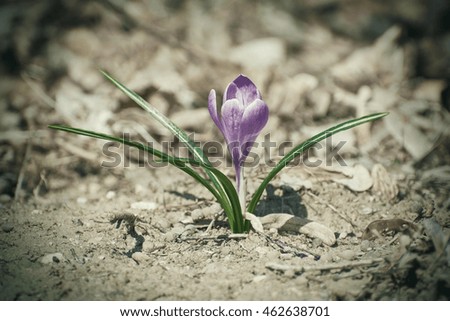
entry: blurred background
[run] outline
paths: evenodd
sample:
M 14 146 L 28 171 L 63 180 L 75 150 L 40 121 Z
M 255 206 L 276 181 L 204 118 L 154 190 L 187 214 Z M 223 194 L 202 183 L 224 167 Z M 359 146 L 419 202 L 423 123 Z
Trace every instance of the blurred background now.
M 258 299 L 373 300 L 449 299 L 450 158 L 450 2 L 445 0 L 413 0 L 193 1 L 107 0 L 87 1 L 65 0 L 2 0 L 0 6 L 0 277 L 0 299 L 13 300 L 113 300 Z M 259 88 L 270 109 L 269 122 L 259 138 L 259 144 L 268 133 L 276 146 L 268 156 L 260 144 L 254 151 L 264 158 L 258 166 L 247 169 L 249 195 L 271 168 L 263 161 L 278 159 L 281 143 L 299 144 L 310 136 L 345 120 L 377 112 L 390 112 L 387 118 L 335 135 L 325 148 L 314 150 L 313 157 L 324 157 L 330 149 L 337 147 L 347 166 L 343 168 L 298 166 L 285 170 L 272 181 L 257 210 L 261 213 L 288 213 L 313 220 L 336 237 L 338 246 L 324 246 L 320 238 L 270 229 L 271 234 L 295 249 L 295 255 L 255 234 L 238 241 L 228 239 L 229 229 L 221 218 L 211 230 L 211 219 L 221 212 L 208 192 L 188 176 L 169 168 L 139 168 L 140 155 L 131 151 L 117 168 L 103 168 L 105 142 L 47 129 L 49 124 L 61 124 L 117 135 L 125 134 L 158 147 L 174 138 L 101 75 L 102 68 L 146 99 L 201 143 L 224 140 L 207 113 L 207 96 L 213 87 L 217 92 L 219 106 L 226 85 L 242 73 L 250 77 Z M 294 272 L 298 266 L 336 263 L 345 268 L 306 275 Z M 291 267 L 288 273 L 268 269 L 266 264 L 276 261 Z M 322 256 L 320 262 L 296 254 L 306 248 Z M 231 178 L 234 172 L 229 165 L 220 167 Z
M 240 73 L 247 74 L 259 87 L 270 108 L 271 118 L 266 130 L 274 141 L 298 143 L 325 126 L 353 117 L 380 111 L 392 112 L 375 133 L 369 128 L 349 134 L 344 152 L 353 157 L 371 153 L 371 158 L 406 175 L 425 177 L 425 182 L 445 191 L 448 186 L 448 126 L 450 59 L 450 6 L 447 0 L 430 0 L 373 1 L 365 0 L 245 1 L 147 1 L 143 0 L 53 1 L 19 1 L 2 1 L 0 8 L 0 120 L 0 201 L 4 203 L 70 187 L 73 180 L 88 175 L 102 175 L 100 164 L 102 143 L 49 130 L 47 124 L 59 123 L 119 135 L 124 131 L 143 140 L 157 143 L 169 138 L 168 134 L 101 76 L 97 69 L 104 69 L 148 100 L 183 128 L 196 134 L 196 140 L 223 140 L 210 121 L 206 106 L 209 89 L 216 88 L 219 98 L 226 85 Z

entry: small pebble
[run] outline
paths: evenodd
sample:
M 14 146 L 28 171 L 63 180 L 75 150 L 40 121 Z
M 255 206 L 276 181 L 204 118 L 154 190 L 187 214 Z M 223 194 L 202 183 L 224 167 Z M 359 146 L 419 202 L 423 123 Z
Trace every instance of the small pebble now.
M 360 247 L 361 251 L 365 252 L 369 252 L 368 251 L 372 250 L 372 246 L 371 248 L 370 243 L 368 240 L 363 240 L 360 245 Z
M 412 240 L 408 235 L 401 235 L 399 238 L 399 243 L 400 247 L 401 247 L 406 250 L 410 244 L 411 244 Z
M 344 239 L 349 235 L 345 232 L 342 232 L 340 233 L 338 238 L 342 240 L 343 239 Z
M 373 209 L 370 207 L 365 207 L 361 210 L 361 214 L 368 215 L 369 215 L 373 213 Z
M 141 264 L 148 260 L 149 258 L 149 256 L 141 252 L 136 252 L 132 254 L 131 258 L 137 262 L 137 263 Z
M 115 198 L 116 196 L 116 192 L 114 191 L 108 191 L 106 194 L 106 198 L 110 200 L 111 199 Z
M 355 256 L 355 252 L 351 250 L 345 250 L 343 251 L 339 253 L 338 252 L 338 256 L 342 258 L 343 259 L 351 261 Z
M 78 204 L 82 205 L 87 203 L 87 198 L 85 197 L 78 197 L 76 201 L 77 201 Z
M 194 221 L 199 220 L 204 218 L 204 214 L 202 210 L 200 209 L 195 209 L 191 212 L 191 216 Z
M 7 223 L 9 222 L 5 223 L 2 225 L 2 229 L 5 233 L 9 233 L 10 232 L 14 229 L 14 225 L 11 223 Z
M 254 277 L 253 280 L 254 283 L 258 283 L 262 281 L 268 277 L 265 275 L 258 275 Z
M 65 259 L 62 253 L 56 252 L 58 253 L 53 253 L 44 255 L 40 260 L 41 263 L 44 264 L 59 263 L 64 261 Z
M 183 224 L 193 224 L 194 222 L 193 218 L 191 217 L 187 217 L 183 219 L 180 222 Z

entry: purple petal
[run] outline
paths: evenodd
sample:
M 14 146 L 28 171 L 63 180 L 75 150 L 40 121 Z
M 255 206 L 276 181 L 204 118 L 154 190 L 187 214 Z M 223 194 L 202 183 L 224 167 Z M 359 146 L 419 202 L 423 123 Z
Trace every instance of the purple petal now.
M 217 109 L 216 98 L 216 94 L 214 89 L 212 89 L 209 94 L 208 99 L 208 109 L 211 117 L 218 128 L 223 132 L 223 127 L 218 115 Z
M 240 127 L 239 139 L 241 146 L 241 154 L 243 159 L 241 161 L 243 162 L 247 156 L 252 145 L 259 134 L 266 124 L 268 120 L 269 112 L 267 105 L 262 100 L 258 99 L 246 108 L 242 116 Z
M 242 118 L 244 113 L 244 107 L 239 103 L 237 99 L 226 100 L 222 107 L 222 119 L 223 133 L 225 137 L 231 156 L 237 174 L 240 170 L 239 169 L 241 165 L 241 144 L 239 138 L 240 131 Z
M 237 88 L 237 92 L 233 95 L 245 106 L 247 106 L 257 99 L 261 99 L 261 96 L 255 84 L 247 77 L 243 75 L 239 75 L 233 82 Z
M 241 125 L 242 118 L 244 113 L 244 107 L 239 103 L 237 99 L 232 99 L 224 102 L 221 112 L 222 114 L 221 120 L 222 124 L 223 132 L 228 144 L 239 141 L 239 136 Z
M 237 95 L 238 88 L 234 82 L 231 82 L 227 87 L 225 90 L 224 94 L 223 101 L 224 102 L 228 100 L 236 98 L 236 93 Z

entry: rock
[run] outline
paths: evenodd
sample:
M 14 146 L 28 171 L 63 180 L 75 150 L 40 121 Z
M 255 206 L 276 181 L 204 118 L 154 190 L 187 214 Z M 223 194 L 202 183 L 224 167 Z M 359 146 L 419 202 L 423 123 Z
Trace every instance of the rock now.
M 2 229 L 5 233 L 9 233 L 10 232 L 14 229 L 14 225 L 11 223 L 7 222 L 2 225 Z
M 370 207 L 365 207 L 361 209 L 360 212 L 360 213 L 364 215 L 368 215 L 373 214 L 373 209 Z
M 65 260 L 65 258 L 62 253 L 57 252 L 55 253 L 47 254 L 43 256 L 40 260 L 40 263 L 45 264 L 57 263 L 64 262 Z
M 266 279 L 267 277 L 267 275 L 258 275 L 254 277 L 252 281 L 255 283 L 258 283 Z
M 363 240 L 360 245 L 360 247 L 361 251 L 366 252 L 371 251 L 372 249 L 372 248 L 369 241 L 367 240 Z
M 181 223 L 186 225 L 191 224 L 195 223 L 194 222 L 193 218 L 191 217 L 187 217 L 185 218 L 180 221 Z
M 348 233 L 344 232 L 342 232 L 340 233 L 338 238 L 342 240 L 343 239 L 345 239 L 348 235 Z
M 343 250 L 343 251 L 337 254 L 340 258 L 351 261 L 355 256 L 355 252 L 351 250 Z
M 193 221 L 196 221 L 204 218 L 204 211 L 202 209 L 196 208 L 198 209 L 194 209 L 191 213 L 191 217 Z
M 134 252 L 131 257 L 135 261 L 139 264 L 141 264 L 149 260 L 149 256 L 141 252 Z
M 116 196 L 116 192 L 114 191 L 108 191 L 106 194 L 106 198 L 110 200 L 115 198 Z
M 81 196 L 76 199 L 76 200 L 78 204 L 82 205 L 86 204 L 88 200 L 87 199 L 86 197 L 81 197 Z

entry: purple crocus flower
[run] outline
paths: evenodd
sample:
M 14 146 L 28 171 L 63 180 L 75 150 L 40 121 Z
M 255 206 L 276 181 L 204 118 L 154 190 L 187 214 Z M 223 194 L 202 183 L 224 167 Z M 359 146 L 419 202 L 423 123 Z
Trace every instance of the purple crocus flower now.
M 229 149 L 236 173 L 237 190 L 239 191 L 241 176 L 241 168 L 253 145 L 254 141 L 268 121 L 269 110 L 262 98 L 260 92 L 252 81 L 244 75 L 239 75 L 235 80 L 228 85 L 225 91 L 220 116 L 217 107 L 215 90 L 211 89 L 208 99 L 208 107 L 211 117 L 224 136 Z

